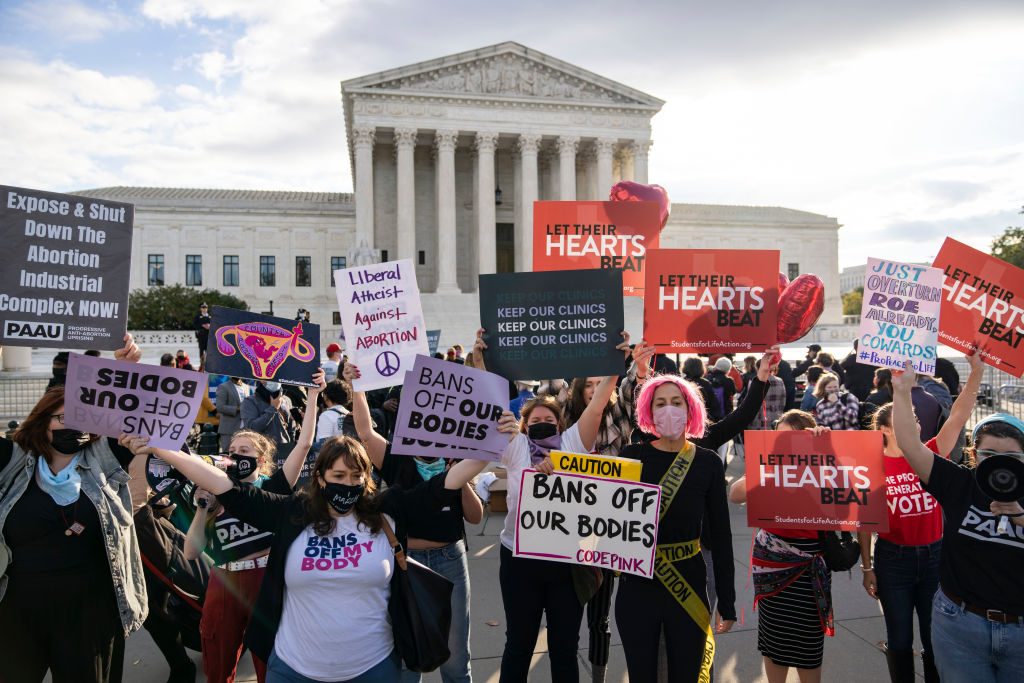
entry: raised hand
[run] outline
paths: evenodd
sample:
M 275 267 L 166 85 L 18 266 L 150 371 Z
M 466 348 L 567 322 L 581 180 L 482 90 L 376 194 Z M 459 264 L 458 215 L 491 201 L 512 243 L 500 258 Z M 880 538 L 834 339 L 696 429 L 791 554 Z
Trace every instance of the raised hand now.
M 892 372 L 892 384 L 894 392 L 903 392 L 910 393 L 911 389 L 916 385 L 916 373 L 911 362 L 906 360 L 903 372 Z
M 115 359 L 136 363 L 141 359 L 141 351 L 135 343 L 133 337 L 130 333 L 126 333 L 123 338 L 124 346 L 114 352 Z

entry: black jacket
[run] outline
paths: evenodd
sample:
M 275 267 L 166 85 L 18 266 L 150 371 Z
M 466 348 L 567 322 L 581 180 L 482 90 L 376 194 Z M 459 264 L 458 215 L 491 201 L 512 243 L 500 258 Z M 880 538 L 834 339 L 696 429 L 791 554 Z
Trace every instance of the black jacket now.
M 286 496 L 267 492 L 252 486 L 238 486 L 218 496 L 218 500 L 234 516 L 261 529 L 274 529 L 274 535 L 265 576 L 244 639 L 245 645 L 257 656 L 267 662 L 273 649 L 283 610 L 285 586 L 285 565 L 290 546 L 308 524 L 303 521 L 303 499 L 298 495 Z M 446 504 L 451 504 L 461 496 L 461 490 L 449 490 L 444 488 L 445 477 L 436 477 L 412 489 L 391 488 L 377 496 L 381 510 L 395 520 L 395 533 L 400 543 L 406 544 L 406 521 L 421 510 L 438 510 Z M 344 585 L 339 583 L 338 590 L 344 590 Z M 381 619 L 388 619 L 388 614 L 382 614 Z

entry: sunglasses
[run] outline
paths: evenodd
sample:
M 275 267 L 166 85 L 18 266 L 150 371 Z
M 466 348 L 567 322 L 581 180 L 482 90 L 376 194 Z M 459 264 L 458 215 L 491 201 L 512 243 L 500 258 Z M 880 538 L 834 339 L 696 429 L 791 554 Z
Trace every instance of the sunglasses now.
M 982 458 L 985 458 L 993 456 L 1008 456 L 1024 460 L 1024 452 L 1009 452 L 997 451 L 989 449 L 980 449 L 976 451 L 976 455 Z

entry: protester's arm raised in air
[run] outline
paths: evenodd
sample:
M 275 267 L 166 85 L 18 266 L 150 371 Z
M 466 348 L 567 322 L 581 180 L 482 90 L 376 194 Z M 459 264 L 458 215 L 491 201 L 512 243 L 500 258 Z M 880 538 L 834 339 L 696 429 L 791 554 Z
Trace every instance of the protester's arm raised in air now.
M 734 411 L 719 421 L 708 425 L 705 435 L 700 441 L 703 447 L 714 450 L 738 435 L 756 418 L 763 402 L 767 390 L 772 367 L 773 353 L 777 351 L 777 347 L 772 347 L 765 352 L 759 362 L 756 377 L 751 380 L 743 399 Z
M 298 481 L 302 468 L 313 442 L 316 430 L 317 414 L 317 400 L 326 383 L 323 369 L 319 369 L 313 375 L 312 380 L 315 386 L 307 389 L 307 401 L 300 433 L 290 454 L 283 464 L 282 469 L 290 487 L 294 488 Z
M 209 517 L 211 503 L 216 505 L 216 500 L 207 492 L 201 488 L 196 491 L 196 501 L 206 499 L 206 506 L 198 506 L 191 522 L 185 539 L 183 551 L 185 558 L 190 561 L 199 558 L 206 548 L 208 541 L 206 533 L 206 527 Z
M 358 436 L 373 464 L 378 470 L 382 469 L 388 443 L 386 439 L 374 430 L 373 423 L 365 393 L 361 391 L 352 391 L 352 414 Z M 342 371 L 343 378 L 350 383 L 361 376 L 358 367 L 350 363 L 346 362 Z
M 453 465 L 446 473 L 444 488 L 451 490 L 457 490 L 462 488 L 488 465 L 488 461 L 467 459 Z M 510 440 L 518 430 L 518 421 L 509 410 L 504 410 L 498 422 L 498 431 L 509 435 Z
M 611 375 L 603 378 L 594 391 L 593 397 L 576 424 L 581 441 L 588 451 L 592 449 L 596 441 L 603 418 L 604 410 L 612 394 L 616 389 L 617 375 Z
M 970 373 L 963 391 L 958 396 L 951 408 L 949 416 L 936 436 L 936 444 L 940 454 L 945 457 L 949 457 L 959 438 L 961 431 L 966 425 L 973 411 L 976 401 L 976 396 L 980 387 L 984 365 L 979 353 L 976 349 L 967 359 L 970 367 Z
M 902 373 L 894 372 L 892 377 L 893 399 L 892 423 L 897 443 L 907 461 L 923 483 L 927 484 L 933 467 L 935 455 L 920 440 L 919 432 L 914 415 L 910 389 L 916 384 L 916 373 L 908 360 Z

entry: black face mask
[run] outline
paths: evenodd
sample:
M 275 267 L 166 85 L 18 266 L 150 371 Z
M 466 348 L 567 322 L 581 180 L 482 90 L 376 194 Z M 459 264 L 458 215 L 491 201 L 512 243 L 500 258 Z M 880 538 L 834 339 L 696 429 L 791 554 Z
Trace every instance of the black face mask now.
M 331 507 L 340 514 L 344 515 L 348 513 L 363 494 L 365 490 L 365 484 L 351 485 L 327 482 L 324 487 L 324 493 Z
M 258 460 L 255 456 L 235 455 L 231 455 L 235 462 L 226 468 L 226 472 L 229 477 L 237 481 L 244 480 L 256 471 L 258 467 Z
M 546 422 L 535 423 L 527 427 L 527 435 L 530 440 L 535 441 L 542 441 L 558 434 L 557 425 Z
M 51 444 L 56 451 L 65 455 L 72 455 L 79 452 L 90 442 L 90 435 L 77 430 L 64 428 L 52 431 Z
M 53 377 L 59 379 L 66 379 L 66 367 L 63 368 L 53 367 L 52 370 Z

